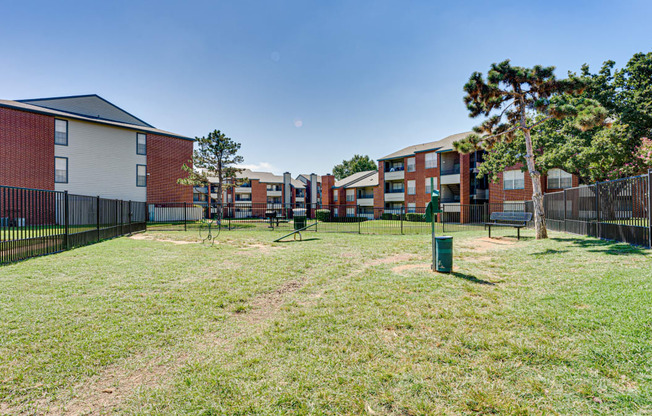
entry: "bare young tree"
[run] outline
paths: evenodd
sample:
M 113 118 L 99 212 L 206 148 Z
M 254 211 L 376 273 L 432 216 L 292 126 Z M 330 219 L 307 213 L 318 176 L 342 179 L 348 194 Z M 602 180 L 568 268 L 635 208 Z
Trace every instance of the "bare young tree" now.
M 196 138 L 197 149 L 193 152 L 193 160 L 187 164 L 183 165 L 182 169 L 187 173 L 186 177 L 178 179 L 177 183 L 188 185 L 197 186 L 201 185 L 210 186 L 210 177 L 215 177 L 218 179 L 217 188 L 217 193 L 219 200 L 219 205 L 222 205 L 223 192 L 235 185 L 235 175 L 242 170 L 235 166 L 240 164 L 244 161 L 243 157 L 237 154 L 242 145 L 234 141 L 219 130 L 215 130 L 206 136 Z

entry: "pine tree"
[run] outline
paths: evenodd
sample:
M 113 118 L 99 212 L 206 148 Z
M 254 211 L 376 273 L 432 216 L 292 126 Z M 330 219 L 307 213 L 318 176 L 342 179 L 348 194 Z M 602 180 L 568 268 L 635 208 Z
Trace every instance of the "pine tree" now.
M 182 169 L 187 173 L 187 177 L 178 179 L 178 183 L 192 186 L 203 185 L 210 186 L 209 176 L 218 178 L 217 191 L 220 206 L 222 204 L 223 192 L 230 187 L 235 186 L 235 175 L 242 170 L 234 166 L 240 164 L 244 161 L 243 157 L 237 154 L 242 145 L 234 141 L 219 130 L 215 130 L 204 137 L 196 137 L 197 148 L 193 154 L 193 160 L 187 164 L 183 165 Z
M 594 99 L 577 97 L 586 87 L 585 81 L 572 75 L 567 79 L 557 80 L 554 74 L 554 67 L 535 66 L 531 68 L 512 66 L 509 59 L 497 64 L 492 64 L 485 82 L 482 73 L 474 72 L 464 87 L 466 94 L 464 101 L 472 118 L 480 116 L 488 117 L 482 124 L 474 128 L 475 133 L 454 144 L 455 149 L 462 153 L 469 153 L 481 148 L 489 150 L 497 143 L 510 143 L 519 133 L 524 136 L 526 152 L 525 157 L 527 169 L 532 180 L 535 230 L 537 239 L 547 238 L 541 183 L 541 175 L 536 166 L 531 134 L 533 128 L 552 119 L 561 119 L 572 116 L 578 128 L 583 131 L 604 123 L 608 112 Z

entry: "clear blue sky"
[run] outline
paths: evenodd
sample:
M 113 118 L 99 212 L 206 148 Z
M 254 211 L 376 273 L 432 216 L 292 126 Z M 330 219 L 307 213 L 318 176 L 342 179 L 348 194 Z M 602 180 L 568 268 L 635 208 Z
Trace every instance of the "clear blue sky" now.
M 474 70 L 486 71 L 491 63 L 510 58 L 515 65 L 556 65 L 558 77 L 587 63 L 596 71 L 604 60 L 613 59 L 619 68 L 636 52 L 652 50 L 652 1 L 491 1 L 471 2 L 330 0 L 169 2 L 165 1 L 48 2 L 0 0 L 2 15 L 0 27 L 1 99 L 18 99 L 96 93 L 159 128 L 190 136 L 201 136 L 217 128 L 241 143 L 246 164 L 276 172 L 329 173 L 334 165 L 358 152 L 376 159 L 405 146 L 439 139 L 471 128 L 477 122 L 469 118 L 462 102 L 462 86 Z

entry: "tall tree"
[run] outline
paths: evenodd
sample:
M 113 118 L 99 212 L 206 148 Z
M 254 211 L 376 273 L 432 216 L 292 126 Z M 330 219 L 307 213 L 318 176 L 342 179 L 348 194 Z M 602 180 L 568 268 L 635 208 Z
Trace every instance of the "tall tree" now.
M 372 170 L 376 170 L 377 166 L 374 160 L 367 155 L 360 155 L 356 154 L 349 160 L 343 160 L 342 163 L 338 164 L 333 167 L 333 174 L 336 179 L 339 180 L 355 173 Z
M 218 179 L 217 188 L 217 193 L 220 205 L 222 204 L 223 192 L 230 187 L 235 186 L 235 175 L 242 170 L 238 168 L 234 165 L 240 164 L 244 161 L 243 157 L 237 154 L 242 145 L 234 141 L 219 130 L 215 130 L 206 136 L 200 137 L 196 137 L 196 143 L 197 147 L 193 154 L 193 160 L 189 163 L 183 165 L 182 169 L 187 173 L 186 177 L 178 179 L 178 183 L 193 186 L 210 184 L 209 177 L 215 177 Z
M 580 78 L 573 76 L 563 80 L 557 80 L 554 74 L 554 67 L 535 66 L 531 68 L 512 66 L 509 59 L 497 64 L 492 64 L 485 81 L 482 73 L 474 72 L 464 87 L 465 94 L 464 101 L 472 118 L 483 116 L 488 117 L 482 124 L 474 128 L 475 133 L 454 144 L 456 150 L 462 153 L 469 153 L 480 148 L 491 150 L 496 144 L 511 144 L 520 133 L 524 137 L 526 166 L 532 180 L 535 230 L 537 239 L 547 238 L 541 183 L 541 173 L 537 167 L 531 134 L 531 130 L 551 119 L 562 119 L 573 115 L 578 130 L 586 130 L 603 123 L 608 113 L 596 100 L 586 98 L 574 98 L 586 88 L 585 82 Z
M 614 69 L 615 62 L 606 60 L 597 73 L 592 73 L 588 65 L 583 65 L 580 74 L 587 87 L 579 97 L 596 99 L 607 111 L 612 126 L 598 127 L 585 131 L 577 128 L 577 121 L 572 116 L 559 120 L 551 120 L 536 127 L 531 131 L 537 169 L 543 173 L 552 168 L 559 168 L 579 176 L 581 182 L 589 183 L 620 178 L 645 173 L 650 166 L 650 159 L 642 155 L 649 146 L 649 141 L 644 138 L 652 136 L 652 53 L 636 53 L 622 69 Z M 479 176 L 488 175 L 495 181 L 498 172 L 517 163 L 525 163 L 525 143 L 523 135 L 519 133 L 512 143 L 493 147 L 479 167 Z

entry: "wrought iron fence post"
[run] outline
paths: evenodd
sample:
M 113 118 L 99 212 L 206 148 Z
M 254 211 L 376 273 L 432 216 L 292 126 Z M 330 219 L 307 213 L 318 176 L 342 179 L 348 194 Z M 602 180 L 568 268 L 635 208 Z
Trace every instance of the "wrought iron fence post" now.
M 129 234 L 133 233 L 132 232 L 132 202 L 130 199 L 128 202 L 128 224 Z
M 187 203 L 185 202 L 183 203 L 184 209 L 184 231 L 187 231 Z
M 600 196 L 599 187 L 599 183 L 598 181 L 595 185 L 595 194 L 596 202 L 595 200 L 596 218 L 596 236 L 597 238 L 601 238 L 600 225 Z
M 442 229 L 442 234 L 445 233 L 445 214 L 446 206 L 445 204 L 441 204 L 442 211 L 440 215 L 441 215 Z
M 359 216 L 359 207 L 360 206 L 356 205 L 356 221 L 358 221 L 358 234 L 361 234 L 361 222 L 362 222 L 360 217 Z
M 403 215 L 405 207 L 406 206 L 401 206 L 399 217 L 400 215 L 401 236 L 402 234 L 403 236 Z
M 99 195 L 96 198 L 96 227 L 97 237 L 97 241 L 100 241 L 100 204 L 101 200 Z
M 67 251 L 69 248 L 69 196 L 68 191 L 64 191 L 64 246 Z
M 647 177 L 647 188 L 648 196 L 647 203 L 648 237 L 648 247 L 652 248 L 652 169 L 649 169 Z
M 566 189 L 565 189 L 561 192 L 563 192 L 563 208 L 564 216 L 563 214 L 564 226 L 564 230 L 566 233 L 567 229 L 567 198 Z

